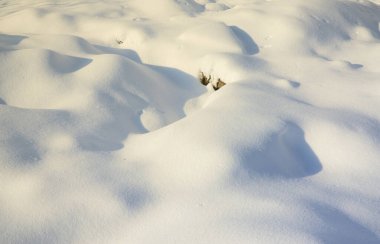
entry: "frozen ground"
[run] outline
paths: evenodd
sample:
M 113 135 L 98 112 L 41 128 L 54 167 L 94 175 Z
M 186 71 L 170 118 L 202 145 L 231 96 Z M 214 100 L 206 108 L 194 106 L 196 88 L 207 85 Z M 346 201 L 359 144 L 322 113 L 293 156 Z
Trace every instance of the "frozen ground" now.
M 107 0 L 56 1 L 52 0 L 0 0 L 0 243 L 380 243 L 380 2 L 376 0 L 288 0 Z M 197 76 L 199 70 L 228 83 L 218 91 L 200 85 Z

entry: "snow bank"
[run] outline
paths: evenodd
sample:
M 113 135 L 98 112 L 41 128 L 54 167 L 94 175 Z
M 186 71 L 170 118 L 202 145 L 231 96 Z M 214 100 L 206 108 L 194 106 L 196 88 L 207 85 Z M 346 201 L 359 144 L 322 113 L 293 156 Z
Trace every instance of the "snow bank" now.
M 0 220 L 1 243 L 317 243 L 378 243 L 380 239 L 380 197 L 376 184 L 380 179 L 380 115 L 379 111 L 380 15 L 379 1 L 322 0 L 281 2 L 277 1 L 219 0 L 106 1 L 17 1 L 3 1 L 0 13 Z M 214 81 L 220 79 L 227 84 L 217 91 L 201 85 L 197 78 L 199 70 Z

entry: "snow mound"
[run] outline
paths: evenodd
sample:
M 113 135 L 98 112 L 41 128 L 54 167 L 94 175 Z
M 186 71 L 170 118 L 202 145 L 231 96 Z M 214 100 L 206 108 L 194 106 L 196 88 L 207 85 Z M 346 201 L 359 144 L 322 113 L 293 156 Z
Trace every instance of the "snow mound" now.
M 198 45 L 197 49 L 204 49 L 210 52 L 220 52 L 243 53 L 244 49 L 238 38 L 235 35 L 231 28 L 222 23 L 217 23 L 213 22 L 215 23 L 206 24 L 194 27 L 194 28 L 186 31 L 178 37 L 179 39 L 186 43 L 193 45 L 191 46 Z

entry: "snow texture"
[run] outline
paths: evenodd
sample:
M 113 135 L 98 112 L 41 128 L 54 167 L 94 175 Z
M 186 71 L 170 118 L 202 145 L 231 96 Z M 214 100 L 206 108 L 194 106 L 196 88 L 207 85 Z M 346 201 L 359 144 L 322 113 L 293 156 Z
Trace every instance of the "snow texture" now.
M 108 1 L 1 0 L 0 9 L 0 243 L 380 243 L 380 133 L 380 0 L 288 0 L 112 0 Z M 214 81 L 220 79 L 227 84 L 217 91 L 201 85 L 197 77 L 200 70 Z

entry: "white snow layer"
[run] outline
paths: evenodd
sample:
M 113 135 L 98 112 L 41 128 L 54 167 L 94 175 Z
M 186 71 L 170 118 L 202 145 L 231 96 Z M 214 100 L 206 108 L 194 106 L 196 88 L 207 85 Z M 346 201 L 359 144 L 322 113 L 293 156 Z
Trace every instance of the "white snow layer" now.
M 0 5 L 0 243 L 380 243 L 380 33 L 380 2 L 363 0 L 271 0 L 111 0 L 107 1 L 1 0 Z M 199 70 L 215 82 L 219 78 L 227 84 L 217 91 L 201 85 L 197 78 Z

